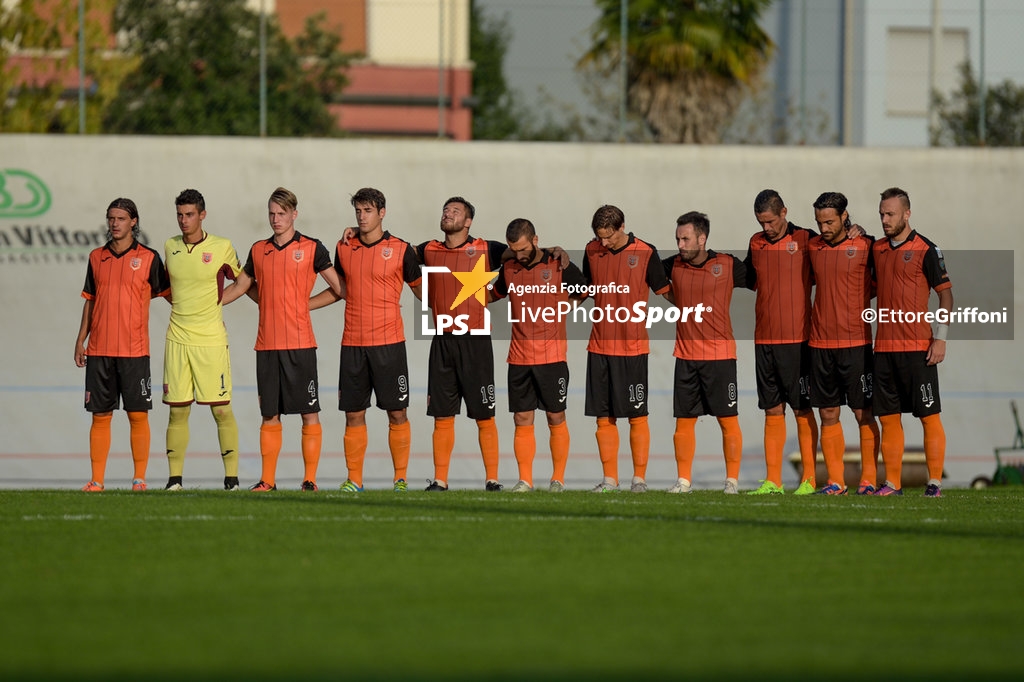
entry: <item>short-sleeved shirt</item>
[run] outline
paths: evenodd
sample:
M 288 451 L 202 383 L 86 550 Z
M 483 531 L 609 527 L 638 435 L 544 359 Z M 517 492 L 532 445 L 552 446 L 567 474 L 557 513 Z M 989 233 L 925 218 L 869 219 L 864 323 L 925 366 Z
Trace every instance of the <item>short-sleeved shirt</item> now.
M 421 276 L 418 260 L 414 251 L 409 244 L 385 231 L 379 240 L 371 244 L 364 244 L 357 236 L 337 242 L 334 267 L 346 284 L 344 327 L 341 346 L 380 346 L 403 342 L 405 338 L 400 305 L 403 283 L 415 286 L 420 282 Z
M 874 245 L 874 255 L 877 283 L 877 303 L 879 308 L 907 312 L 927 312 L 930 290 L 942 291 L 952 286 L 947 273 L 942 252 L 935 244 L 913 230 L 907 239 L 896 247 L 887 239 L 878 240 Z M 912 324 L 879 324 L 875 344 L 875 352 L 928 351 L 932 338 L 932 329 L 930 324 L 923 320 Z
M 730 308 L 733 288 L 746 286 L 747 280 L 745 264 L 734 256 L 708 250 L 706 260 L 698 266 L 685 262 L 677 255 L 662 261 L 671 283 L 676 308 L 694 307 L 703 303 L 702 322 L 696 322 L 692 313 L 685 322 L 681 317 L 676 326 L 676 339 L 673 354 L 677 358 L 694 361 L 736 360 L 736 345 L 731 322 Z
M 205 233 L 203 239 L 196 244 L 186 244 L 180 234 L 165 242 L 165 261 L 170 281 L 172 304 L 167 339 L 184 345 L 203 346 L 227 345 L 227 332 L 223 321 L 221 300 L 225 279 L 235 280 L 241 270 L 237 254 L 229 239 Z
M 319 240 L 305 236 L 296 231 L 286 244 L 279 246 L 273 237 L 253 243 L 243 270 L 255 280 L 259 295 L 259 320 L 255 351 L 296 350 L 317 348 L 309 310 L 309 298 L 318 273 L 331 267 L 330 254 Z
M 626 244 L 617 250 L 608 249 L 597 239 L 591 240 L 586 247 L 582 271 L 588 284 L 597 287 L 593 296 L 595 308 L 616 310 L 627 309 L 632 312 L 635 304 L 648 301 L 648 289 L 660 295 L 668 291 L 670 286 L 656 248 L 630 233 Z M 593 323 L 587 348 L 588 352 L 604 355 L 629 357 L 649 354 L 649 337 L 645 322 L 620 322 L 605 315 Z
M 786 232 L 773 242 L 762 231 L 754 234 L 749 242 L 745 263 L 747 270 L 747 286 L 756 292 L 755 307 L 755 344 L 784 344 L 806 342 L 809 338 L 810 330 L 812 281 L 808 244 L 816 233 L 789 223 Z
M 159 296 L 166 296 L 169 292 L 169 281 L 161 258 L 155 250 L 134 241 L 124 253 L 116 254 L 109 243 L 90 252 L 82 297 L 93 302 L 88 339 L 88 353 L 92 356 L 125 357 L 144 357 L 150 355 L 149 330 L 150 299 Z
M 582 272 L 572 262 L 563 270 L 560 260 L 545 252 L 542 257 L 535 265 L 524 265 L 514 258 L 505 262 L 496 281 L 494 291 L 498 296 L 508 296 L 516 321 L 512 325 L 507 363 L 514 365 L 540 365 L 566 361 L 566 323 L 564 318 L 550 317 L 547 321 L 541 317 L 542 311 L 557 311 L 560 303 L 568 303 L 568 294 L 561 284 L 580 285 L 584 283 Z M 524 310 L 534 311 L 537 317 L 530 317 Z
M 448 248 L 442 241 L 432 240 L 417 246 L 424 266 L 446 266 L 450 272 L 469 272 L 474 270 L 480 258 L 485 258 L 484 270 L 492 271 L 498 268 L 502 256 L 507 249 L 507 245 L 501 242 L 491 241 L 468 236 L 464 243 L 454 248 Z M 428 304 L 434 315 L 436 325 L 438 315 L 467 316 L 467 325 L 469 329 L 482 329 L 484 325 L 484 307 L 473 296 L 464 301 L 452 311 L 450 307 L 462 289 L 462 283 L 450 273 L 430 273 L 428 281 Z
M 849 348 L 872 344 L 870 324 L 864 320 L 863 311 L 869 307 L 872 296 L 873 277 L 872 238 L 865 235 L 854 238 L 848 236 L 833 246 L 827 242 L 819 234 L 809 241 L 811 267 L 816 289 L 812 309 L 809 345 L 813 348 Z

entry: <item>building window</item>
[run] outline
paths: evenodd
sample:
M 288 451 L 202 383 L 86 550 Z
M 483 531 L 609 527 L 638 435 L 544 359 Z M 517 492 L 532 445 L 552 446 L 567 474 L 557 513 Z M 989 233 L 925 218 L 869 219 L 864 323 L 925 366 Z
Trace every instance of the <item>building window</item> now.
M 928 113 L 929 93 L 929 50 L 931 31 L 926 28 L 890 28 L 887 36 L 886 83 L 886 113 L 890 116 L 926 117 Z M 942 93 L 949 93 L 958 87 L 959 73 L 958 68 L 967 58 L 967 31 L 963 29 L 944 29 L 942 33 L 937 66 L 936 87 Z

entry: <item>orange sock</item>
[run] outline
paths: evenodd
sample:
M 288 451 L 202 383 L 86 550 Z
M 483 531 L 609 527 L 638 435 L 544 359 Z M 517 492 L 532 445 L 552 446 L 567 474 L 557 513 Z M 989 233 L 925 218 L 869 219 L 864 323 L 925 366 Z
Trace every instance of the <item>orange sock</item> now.
M 411 447 L 411 424 L 408 420 L 400 424 L 389 424 L 389 445 L 395 472 L 394 477 L 395 481 L 406 479 Z
M 368 441 L 366 424 L 356 426 L 346 426 L 344 437 L 344 449 L 349 480 L 359 487 L 363 487 L 363 465 Z
M 924 449 L 929 479 L 941 482 L 944 465 L 944 461 L 946 446 L 946 435 L 941 421 L 940 414 L 934 414 L 921 418 L 923 429 Z
M 846 487 L 844 471 L 845 466 L 843 459 L 845 451 L 845 441 L 841 421 L 834 424 L 821 426 L 821 447 L 827 468 L 828 482 L 837 484 L 842 487 Z
M 130 440 L 134 469 L 133 479 L 145 479 L 150 451 L 151 435 L 147 411 L 128 411 L 127 415 L 130 423 Z
M 617 425 L 611 423 L 608 417 L 597 417 L 596 438 L 604 476 L 618 484 L 618 460 L 619 436 Z
M 111 443 L 111 426 L 112 414 L 99 415 L 93 414 L 89 437 L 90 446 L 91 480 L 101 484 L 104 483 L 105 471 Z
M 567 422 L 563 422 L 555 425 L 549 425 L 550 432 L 549 443 L 553 466 L 552 479 L 564 483 L 565 479 L 565 473 L 570 446 L 570 437 Z
M 533 487 L 532 467 L 536 452 L 536 446 L 534 425 L 528 425 L 516 426 L 514 436 L 514 452 L 518 467 L 519 475 L 519 480 L 523 481 Z
M 879 429 L 876 421 L 872 419 L 870 424 L 859 426 L 861 458 L 862 469 L 861 474 L 861 481 L 867 481 L 873 486 L 877 486 L 877 463 L 880 441 Z
M 818 425 L 813 413 L 809 411 L 802 415 L 795 415 L 802 466 L 801 481 L 810 481 L 813 487 L 816 483 L 815 473 L 818 444 Z
M 645 479 L 649 456 L 650 442 L 650 430 L 647 416 L 629 418 L 630 432 L 629 438 L 635 478 Z
M 455 437 L 454 428 L 454 417 L 439 417 L 434 419 L 434 428 L 432 437 L 433 451 L 434 473 L 435 480 L 447 484 L 451 457 L 454 446 Z
M 881 422 L 881 451 L 886 473 L 886 481 L 892 488 L 901 489 L 902 458 L 904 453 L 904 441 L 905 437 L 900 413 L 878 417 Z
M 784 415 L 766 415 L 764 426 L 764 446 L 766 466 L 766 479 L 778 486 L 782 486 L 782 463 L 786 439 L 786 419 Z
M 486 419 L 477 420 L 479 445 L 485 468 L 485 479 L 489 481 L 498 481 L 499 469 L 499 437 L 494 417 Z
M 742 434 L 737 415 L 736 416 L 718 417 L 717 420 L 722 430 L 723 451 L 726 465 L 726 477 L 738 480 L 742 457 Z
M 318 423 L 312 424 L 303 424 L 301 430 L 301 448 L 304 465 L 304 481 L 316 482 L 317 471 L 322 448 L 322 426 Z
M 673 437 L 674 451 L 677 467 L 677 476 L 692 482 L 692 465 L 695 454 L 696 443 L 695 438 L 695 430 L 696 418 L 677 418 L 675 430 Z
M 276 485 L 276 469 L 282 444 L 282 423 L 263 423 L 260 428 L 260 448 L 262 463 L 262 469 L 261 480 L 271 486 Z

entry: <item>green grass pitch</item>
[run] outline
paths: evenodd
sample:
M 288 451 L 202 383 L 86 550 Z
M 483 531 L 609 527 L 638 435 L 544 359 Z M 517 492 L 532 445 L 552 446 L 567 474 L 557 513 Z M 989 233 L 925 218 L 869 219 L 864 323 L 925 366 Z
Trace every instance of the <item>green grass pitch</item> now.
M 980 491 L 950 490 L 940 499 L 925 499 L 919 489 L 899 498 L 748 497 L 698 491 L 687 496 L 582 493 L 511 495 L 458 490 L 443 494 L 374 492 L 351 495 L 339 493 L 116 492 L 0 491 L 0 678 L 5 680 L 358 679 L 394 680 L 915 679 L 1022 679 L 1020 646 L 1024 633 L 1024 487 Z

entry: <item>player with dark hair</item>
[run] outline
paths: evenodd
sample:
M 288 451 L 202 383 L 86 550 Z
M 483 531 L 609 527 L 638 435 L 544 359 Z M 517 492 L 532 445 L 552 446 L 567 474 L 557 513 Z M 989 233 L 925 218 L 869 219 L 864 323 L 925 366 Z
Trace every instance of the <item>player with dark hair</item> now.
M 734 256 L 706 249 L 710 228 L 708 215 L 691 210 L 677 218 L 675 234 L 678 253 L 662 262 L 671 283 L 674 303 L 681 311 L 692 311 L 694 318 L 680 316 L 676 326 L 674 386 L 674 414 L 676 426 L 673 438 L 678 480 L 667 492 L 686 493 L 691 491 L 692 465 L 696 447 L 695 428 L 698 416 L 709 414 L 715 416 L 721 429 L 726 471 L 723 493 L 736 495 L 742 455 L 742 434 L 738 419 L 736 345 L 729 312 L 734 287 L 746 287 L 747 279 L 744 263 Z
M 618 460 L 619 438 L 617 418 L 628 418 L 630 426 L 629 440 L 633 463 L 632 492 L 647 492 L 646 475 L 650 442 L 650 431 L 648 423 L 648 370 L 649 336 L 644 322 L 622 322 L 603 316 L 598 320 L 595 315 L 588 344 L 585 414 L 597 418 L 596 437 L 604 477 L 591 491 L 604 493 L 618 490 Z M 632 309 L 634 305 L 647 301 L 649 288 L 659 295 L 670 294 L 670 285 L 655 247 L 626 232 L 624 213 L 613 205 L 604 205 L 597 209 L 592 219 L 592 227 L 595 237 L 586 246 L 582 270 L 587 283 L 594 286 L 594 306 L 603 310 Z
M 791 406 L 795 418 L 802 465 L 801 482 L 793 494 L 803 495 L 815 492 L 815 465 L 818 435 L 818 426 L 810 405 L 810 349 L 808 343 L 810 330 L 812 280 L 808 244 L 816 233 L 788 222 L 786 207 L 779 193 L 767 188 L 756 196 L 753 207 L 755 218 L 762 228 L 750 238 L 745 263 L 748 287 L 756 292 L 755 307 L 755 359 L 758 405 L 765 412 L 764 437 L 766 476 L 760 487 L 748 494 L 783 494 L 782 467 L 786 437 L 785 405 Z
M 821 447 L 828 473 L 828 483 L 816 492 L 821 494 L 842 495 L 847 493 L 844 474 L 845 439 L 840 418 L 840 406 L 848 403 L 859 424 L 862 472 L 857 494 L 869 494 L 875 491 L 878 447 L 878 426 L 871 412 L 873 361 L 870 326 L 863 318 L 863 310 L 870 306 L 873 279 L 872 238 L 865 235 L 854 237 L 848 233 L 849 221 L 846 197 L 838 192 L 825 192 L 814 201 L 815 218 L 820 234 L 809 241 L 810 260 L 816 288 L 812 311 L 810 341 L 812 363 L 811 404 L 819 409 L 821 421 Z
M 340 283 L 332 268 L 329 253 L 320 241 L 299 233 L 294 226 L 298 215 L 296 195 L 280 186 L 268 198 L 268 220 L 273 235 L 253 244 L 236 282 L 225 290 L 222 299 L 225 305 L 250 291 L 254 283 L 260 313 L 255 347 L 258 397 L 262 419 L 259 438 L 262 466 L 261 479 L 249 489 L 260 492 L 276 490 L 276 470 L 282 443 L 282 414 L 301 414 L 301 451 L 304 464 L 302 491 L 317 491 L 316 476 L 322 445 L 322 429 L 318 415 L 320 408 L 316 345 L 310 314 L 310 295 L 318 274 L 340 295 Z
M 122 402 L 130 423 L 130 442 L 134 468 L 131 490 L 144 491 L 151 439 L 148 411 L 152 409 L 149 332 L 149 312 L 151 298 L 169 295 L 169 282 L 162 260 L 157 252 L 139 242 L 139 215 L 136 205 L 131 199 L 119 198 L 111 202 L 106 211 L 108 242 L 90 253 L 82 296 L 85 300 L 74 355 L 76 366 L 86 368 L 85 389 L 85 408 L 92 416 L 89 441 L 92 479 L 82 488 L 89 493 L 104 490 L 105 471 L 111 443 L 111 424 L 113 412 Z
M 565 488 L 565 470 L 571 442 L 565 416 L 569 377 L 567 360 L 566 325 L 564 318 L 547 321 L 541 315 L 517 314 L 513 322 L 507 362 L 509 409 L 513 414 L 515 429 L 513 444 L 520 477 L 511 492 L 527 492 L 533 490 L 533 462 L 537 451 L 534 425 L 535 411 L 539 408 L 545 411 L 550 434 L 549 443 L 553 467 L 548 492 L 562 492 Z M 531 221 L 521 218 L 510 221 L 506 231 L 506 242 L 514 257 L 503 264 L 494 288 L 498 296 L 508 296 L 512 312 L 556 310 L 570 298 L 561 284 L 580 285 L 584 283 L 582 272 L 572 262 L 565 266 L 549 251 L 538 247 L 538 237 Z
M 900 495 L 904 435 L 900 413 L 910 412 L 922 422 L 925 456 L 929 479 L 925 491 L 926 497 L 941 497 L 941 480 L 944 464 L 946 438 L 940 415 L 941 409 L 938 379 L 938 366 L 945 358 L 948 323 L 938 323 L 934 335 L 930 324 L 923 320 L 913 324 L 879 322 L 875 342 L 875 371 L 877 391 L 874 406 L 881 422 L 881 449 L 886 471 L 886 482 L 875 495 Z M 894 186 L 881 193 L 879 213 L 885 239 L 876 241 L 873 251 L 877 276 L 877 302 L 879 310 L 927 313 L 930 293 L 933 289 L 938 294 L 938 308 L 948 314 L 954 305 L 952 290 L 941 249 L 910 227 L 911 206 L 908 193 Z
M 182 491 L 184 460 L 189 441 L 189 418 L 192 402 L 209 405 L 217 426 L 220 451 L 225 472 L 224 490 L 238 490 L 238 427 L 230 404 L 232 387 L 227 333 L 222 316 L 222 296 L 225 279 L 236 279 L 240 271 L 237 254 L 230 240 L 206 233 L 202 225 L 206 217 L 205 200 L 197 190 L 187 188 L 175 198 L 177 221 L 181 234 L 168 240 L 165 245 L 165 260 L 171 286 L 171 311 L 166 340 L 163 381 L 163 402 L 169 406 L 166 446 L 170 477 L 165 490 Z
M 351 197 L 358 230 L 354 233 L 347 232 L 336 246 L 334 267 L 346 290 L 343 333 L 340 352 L 339 409 L 345 412 L 346 426 L 343 443 L 348 474 L 340 490 L 347 492 L 363 491 L 363 467 L 368 442 L 366 415 L 372 394 L 376 395 L 377 406 L 388 413 L 388 441 L 394 468 L 393 491 L 402 492 L 408 490 L 407 475 L 411 444 L 411 426 L 407 416 L 410 394 L 408 364 L 400 301 L 404 283 L 419 299 L 421 274 L 416 254 L 410 245 L 384 229 L 382 222 L 386 214 L 386 199 L 382 192 L 373 188 L 362 188 Z M 319 297 L 338 298 L 326 290 Z

